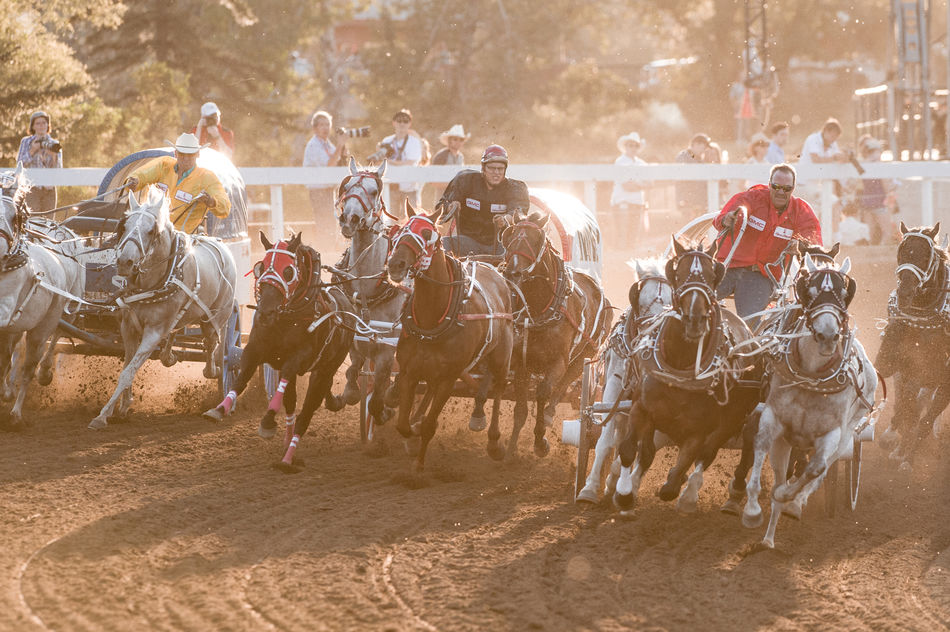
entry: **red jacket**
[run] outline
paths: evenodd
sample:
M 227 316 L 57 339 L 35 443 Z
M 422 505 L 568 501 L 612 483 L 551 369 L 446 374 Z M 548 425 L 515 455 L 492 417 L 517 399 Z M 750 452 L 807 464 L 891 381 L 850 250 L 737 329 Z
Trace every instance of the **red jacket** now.
M 792 237 L 816 245 L 822 245 L 820 224 L 809 204 L 802 199 L 792 196 L 786 209 L 780 214 L 772 205 L 768 186 L 760 184 L 734 195 L 726 204 L 712 223 L 717 230 L 722 230 L 722 221 L 725 214 L 741 206 L 745 206 L 748 212 L 748 224 L 729 266 L 731 268 L 757 266 L 765 276 L 765 265 L 775 262 Z M 733 235 L 727 233 L 722 240 L 716 257 L 723 262 L 732 248 Z M 740 220 L 737 216 L 733 234 L 738 234 Z

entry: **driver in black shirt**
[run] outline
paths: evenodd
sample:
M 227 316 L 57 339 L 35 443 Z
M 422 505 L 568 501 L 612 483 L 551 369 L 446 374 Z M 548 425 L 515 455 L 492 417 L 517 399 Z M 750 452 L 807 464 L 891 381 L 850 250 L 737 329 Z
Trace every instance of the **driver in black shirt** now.
M 482 171 L 464 170 L 458 173 L 447 186 L 436 207 L 442 211 L 441 223 L 449 222 L 453 217 L 457 219 L 457 236 L 447 236 L 442 239 L 443 248 L 459 257 L 471 254 L 492 255 L 504 254 L 504 250 L 497 238 L 494 219 L 502 215 L 510 215 L 520 208 L 527 213 L 530 205 L 527 185 L 522 181 L 505 178 L 509 159 L 507 151 L 499 145 L 491 145 L 485 149 L 481 159 Z

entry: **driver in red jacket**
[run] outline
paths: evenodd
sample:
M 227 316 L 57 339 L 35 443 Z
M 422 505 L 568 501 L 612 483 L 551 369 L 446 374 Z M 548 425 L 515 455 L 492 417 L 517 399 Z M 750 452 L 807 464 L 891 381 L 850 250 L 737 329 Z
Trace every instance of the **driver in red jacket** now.
M 739 207 L 745 207 L 748 214 L 747 227 L 738 245 L 724 277 L 717 290 L 717 298 L 722 299 L 734 294 L 737 315 L 744 318 L 767 308 L 773 289 L 773 283 L 766 274 L 765 269 L 776 261 L 793 238 L 811 245 L 822 245 L 821 229 L 818 219 L 808 203 L 792 195 L 796 181 L 795 168 L 788 164 L 779 164 L 772 167 L 768 185 L 756 185 L 732 197 L 712 223 L 717 230 L 729 230 L 721 243 L 716 256 L 720 261 L 724 261 L 731 249 L 736 233 L 736 222 Z M 781 269 L 773 268 L 772 273 L 777 279 Z M 758 321 L 758 317 L 748 320 L 753 328 Z

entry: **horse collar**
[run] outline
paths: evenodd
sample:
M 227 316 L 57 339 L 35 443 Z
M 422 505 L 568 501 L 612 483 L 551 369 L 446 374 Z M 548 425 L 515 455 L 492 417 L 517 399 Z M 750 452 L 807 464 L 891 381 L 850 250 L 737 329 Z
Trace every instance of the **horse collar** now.
M 415 291 L 403 306 L 403 312 L 401 318 L 404 333 L 425 341 L 433 341 L 454 330 L 453 325 L 462 325 L 459 316 L 465 299 L 470 294 L 475 274 L 466 274 L 461 262 L 452 257 L 444 257 L 450 278 L 448 283 L 450 295 L 442 315 L 434 327 L 427 329 L 422 328 L 417 324 L 416 305 L 416 296 Z

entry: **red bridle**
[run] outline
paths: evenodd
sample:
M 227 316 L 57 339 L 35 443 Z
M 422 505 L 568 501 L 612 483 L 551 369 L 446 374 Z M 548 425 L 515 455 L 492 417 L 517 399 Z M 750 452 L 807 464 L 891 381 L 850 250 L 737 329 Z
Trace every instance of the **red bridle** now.
M 266 251 L 263 259 L 255 264 L 253 270 L 255 277 L 255 292 L 256 300 L 260 301 L 260 292 L 262 284 L 268 284 L 278 289 L 283 294 L 282 306 L 288 304 L 300 284 L 300 276 L 296 254 L 288 249 L 288 242 L 280 241 Z
M 394 251 L 399 244 L 406 242 L 406 246 L 413 252 L 414 262 L 410 268 L 410 273 L 414 275 L 427 270 L 431 263 L 431 259 L 435 251 L 441 247 L 440 236 L 433 220 L 425 215 L 412 215 L 402 227 L 394 227 L 393 232 L 396 236 L 391 239 Z M 433 232 L 428 240 L 421 234 L 426 227 Z

